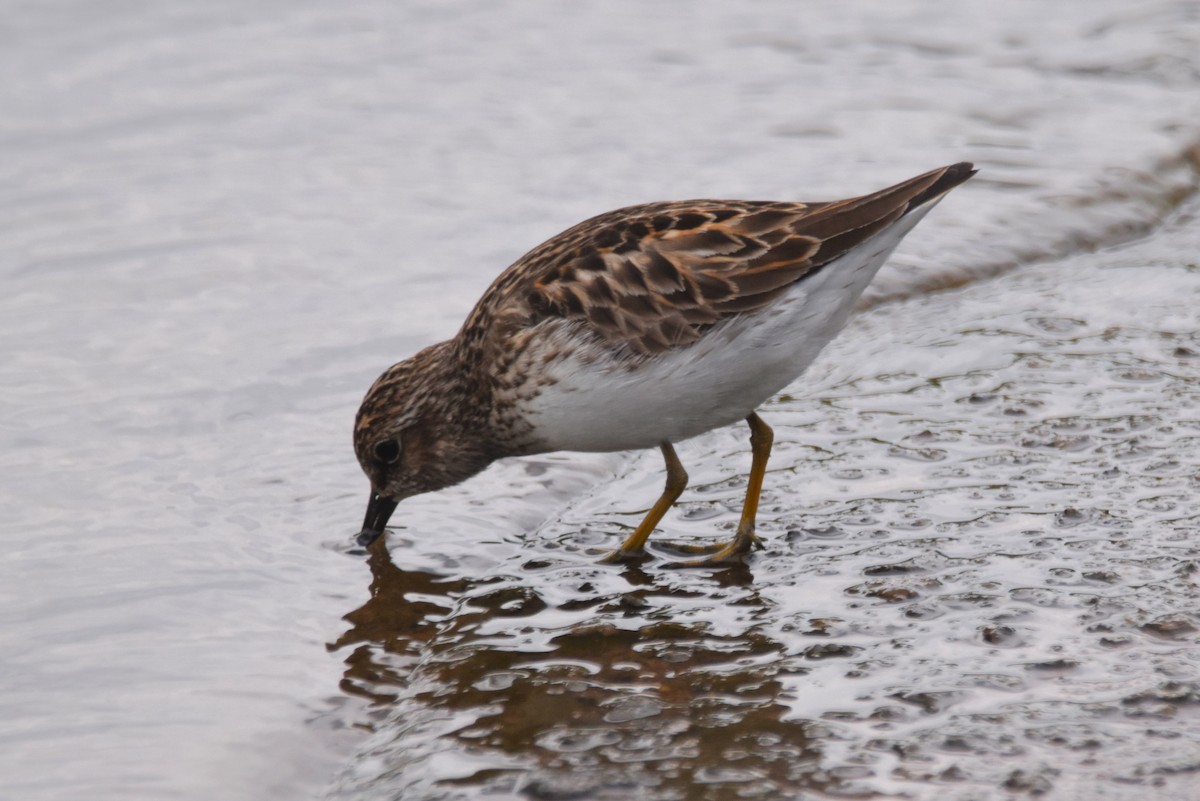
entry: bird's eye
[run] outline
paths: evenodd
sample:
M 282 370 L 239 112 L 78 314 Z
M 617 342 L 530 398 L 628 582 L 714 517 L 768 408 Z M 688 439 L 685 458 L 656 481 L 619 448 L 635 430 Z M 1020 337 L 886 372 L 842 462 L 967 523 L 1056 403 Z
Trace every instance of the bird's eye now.
M 385 464 L 393 464 L 399 460 L 400 456 L 400 447 L 398 442 L 394 439 L 387 439 L 377 443 L 374 448 L 374 452 L 378 459 Z

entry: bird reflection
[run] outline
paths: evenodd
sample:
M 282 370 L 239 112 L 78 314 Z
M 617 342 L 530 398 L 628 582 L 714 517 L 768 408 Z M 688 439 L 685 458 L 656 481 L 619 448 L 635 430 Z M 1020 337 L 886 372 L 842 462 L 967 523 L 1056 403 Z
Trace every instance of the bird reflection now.
M 368 549 L 368 564 L 372 575 L 368 601 L 343 617 L 351 626 L 334 642 L 327 646 L 330 651 L 352 649 L 345 659 L 346 667 L 341 685 L 345 693 L 365 698 L 376 705 L 393 702 L 405 686 L 413 663 L 418 659 L 422 649 L 436 634 L 438 625 L 470 583 L 462 578 L 451 578 L 424 571 L 402 570 L 395 565 L 382 537 Z
M 382 540 L 368 551 L 372 578 L 368 602 L 344 617 L 351 626 L 329 649 L 346 650 L 343 691 L 370 700 L 382 716 L 376 727 L 395 730 L 390 754 L 375 752 L 394 767 L 379 778 L 386 784 L 399 769 L 409 780 L 438 761 L 422 754 L 467 753 L 478 770 L 451 780 L 429 779 L 444 789 L 479 794 L 518 785 L 534 795 L 593 797 L 635 785 L 688 793 L 700 776 L 707 787 L 733 789 L 753 777 L 767 793 L 790 793 L 827 787 L 814 770 L 818 746 L 806 722 L 788 720 L 781 677 L 810 669 L 756 624 L 770 604 L 759 596 L 747 568 L 722 570 L 707 581 L 677 580 L 678 573 L 629 564 L 620 571 L 587 564 L 594 580 L 573 581 L 565 600 L 561 581 L 548 591 L 554 572 L 524 571 L 474 580 L 396 568 Z M 432 742 L 405 734 L 415 703 L 439 719 L 455 722 Z

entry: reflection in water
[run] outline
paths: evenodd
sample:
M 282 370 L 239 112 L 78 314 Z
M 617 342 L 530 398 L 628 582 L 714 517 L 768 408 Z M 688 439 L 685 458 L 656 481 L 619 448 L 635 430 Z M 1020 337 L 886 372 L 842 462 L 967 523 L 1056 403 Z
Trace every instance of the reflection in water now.
M 654 788 L 654 798 L 689 799 L 737 797 L 780 797 L 780 792 L 827 788 L 834 779 L 818 770 L 812 723 L 786 720 L 779 675 L 807 672 L 781 644 L 752 626 L 740 635 L 714 634 L 704 622 L 672 623 L 671 608 L 682 597 L 696 594 L 667 586 L 635 566 L 619 572 L 626 591 L 595 594 L 596 586 L 584 581 L 577 595 L 552 608 L 529 586 L 509 582 L 453 580 L 396 567 L 381 542 L 371 548 L 372 598 L 345 618 L 353 625 L 330 649 L 347 650 L 344 689 L 383 707 L 406 695 L 393 722 L 407 744 L 391 786 L 421 787 L 432 797 L 519 791 L 533 798 L 627 797 L 631 788 Z M 754 618 L 770 606 L 755 590 L 749 568 L 718 570 L 711 583 L 715 594 Z M 436 720 L 441 742 L 420 741 L 414 754 L 411 726 L 429 726 Z M 551 632 L 549 625 L 558 612 L 587 612 L 591 618 Z M 522 648 L 520 635 L 536 625 L 548 630 L 542 648 Z M 459 764 L 449 768 L 435 757 L 454 751 Z
M 397 701 L 399 691 L 406 686 L 406 676 L 418 659 L 422 645 L 436 634 L 439 620 L 449 611 L 452 598 L 463 590 L 465 582 L 448 580 L 427 572 L 401 570 L 395 566 L 382 538 L 369 550 L 368 561 L 372 575 L 369 601 L 344 617 L 352 626 L 334 643 L 329 646 L 330 650 L 352 649 L 345 659 L 347 667 L 341 686 L 346 693 L 366 698 L 375 706 Z

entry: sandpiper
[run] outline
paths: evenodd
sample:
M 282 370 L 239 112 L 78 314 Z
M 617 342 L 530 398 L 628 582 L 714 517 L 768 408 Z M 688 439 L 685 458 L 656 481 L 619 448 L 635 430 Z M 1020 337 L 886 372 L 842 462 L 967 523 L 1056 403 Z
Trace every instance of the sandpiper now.
M 533 249 L 503 272 L 482 296 L 455 337 L 429 347 L 386 370 L 369 389 L 358 412 L 354 432 L 355 452 L 372 488 L 359 543 L 368 546 L 380 535 L 400 500 L 461 482 L 501 457 L 557 451 L 614 451 L 658 447 L 666 463 L 665 489 L 639 525 L 606 560 L 642 559 L 649 535 L 688 484 L 673 444 L 743 419 L 749 424 L 752 463 L 740 524 L 730 542 L 700 550 L 706 556 L 677 564 L 710 565 L 736 561 L 758 544 L 754 521 L 774 434 L 755 409 L 798 377 L 845 323 L 857 299 L 902 238 L 949 191 L 975 174 L 972 164 L 958 162 L 864 196 L 832 202 L 781 202 L 702 200 L 651 203 L 620 209 L 586 220 Z

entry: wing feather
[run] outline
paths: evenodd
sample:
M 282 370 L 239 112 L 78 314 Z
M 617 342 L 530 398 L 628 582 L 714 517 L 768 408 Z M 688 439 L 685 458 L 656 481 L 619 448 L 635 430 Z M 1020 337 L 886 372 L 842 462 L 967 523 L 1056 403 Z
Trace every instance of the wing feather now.
M 464 331 L 495 326 L 515 331 L 555 319 L 581 325 L 610 346 L 636 357 L 646 357 L 695 342 L 711 327 L 735 315 L 759 311 L 793 286 L 868 240 L 916 207 L 945 193 L 974 174 L 970 164 L 954 164 L 873 193 L 837 202 L 801 203 L 703 200 L 649 204 L 622 209 L 585 221 L 534 249 L 502 274 L 484 296 L 465 325 Z

